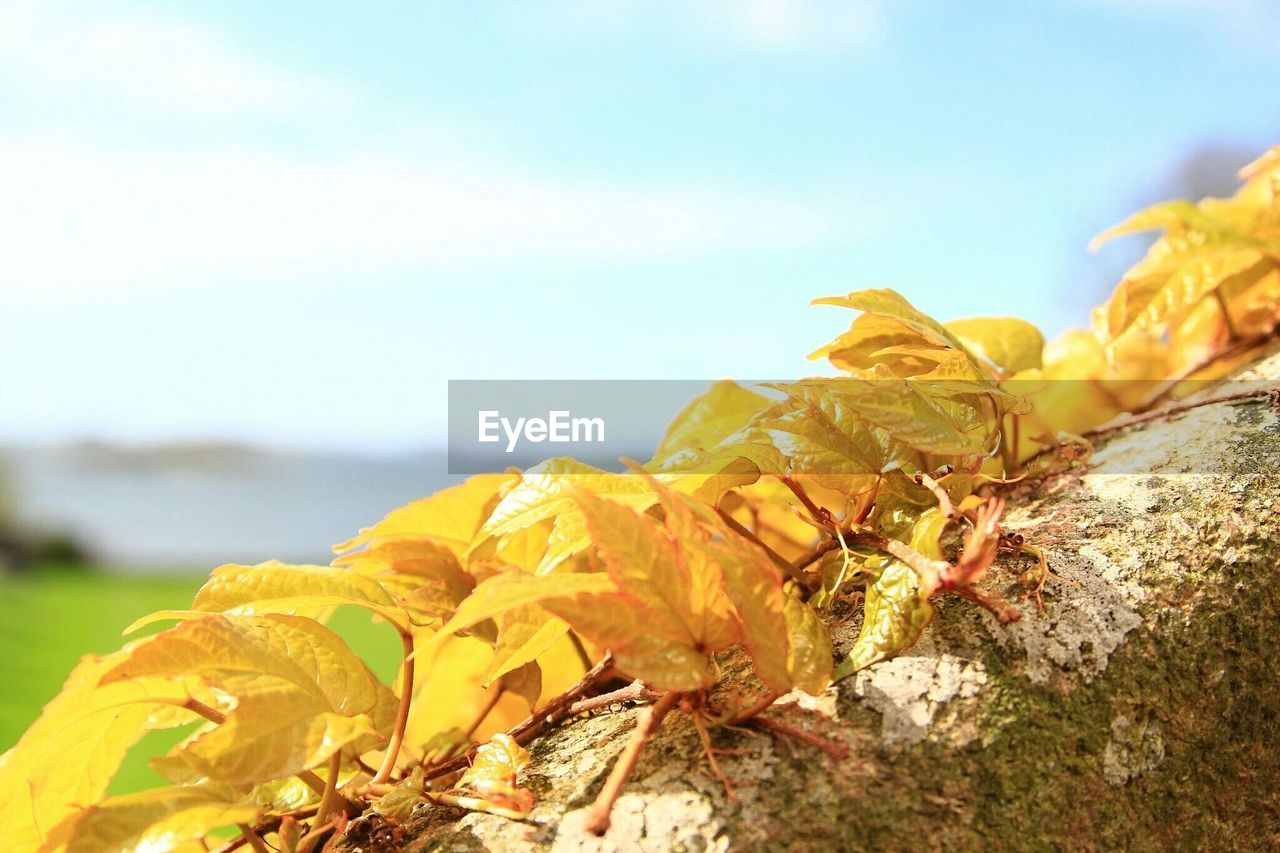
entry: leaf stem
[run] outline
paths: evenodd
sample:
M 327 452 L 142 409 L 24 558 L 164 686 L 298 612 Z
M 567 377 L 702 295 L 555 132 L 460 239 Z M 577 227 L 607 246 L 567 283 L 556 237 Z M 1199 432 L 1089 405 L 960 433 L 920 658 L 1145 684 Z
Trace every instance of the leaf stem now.
M 850 751 L 847 746 L 827 740 L 809 732 L 761 715 L 751 719 L 745 724 L 799 740 L 824 752 L 834 761 L 841 761 L 848 757 Z
M 337 786 L 341 763 L 341 752 L 335 752 L 331 759 L 327 780 L 313 825 L 313 827 L 320 827 L 326 822 L 332 810 L 337 795 Z M 300 853 L 305 853 L 310 849 L 310 845 L 300 846 Z
M 780 479 L 786 487 L 799 499 L 815 522 L 820 526 L 826 528 L 829 524 L 829 514 L 816 504 L 799 483 L 790 476 L 785 476 Z
M 780 555 L 754 533 L 736 520 L 727 512 L 720 507 L 716 507 L 716 512 L 730 529 L 747 539 L 762 549 L 774 564 L 780 568 L 785 575 L 807 586 L 807 582 L 800 570 Z
M 568 633 L 569 639 L 574 648 L 585 671 L 589 671 L 593 667 L 593 662 L 578 634 L 571 629 Z
M 279 829 L 286 818 L 305 819 L 317 813 L 315 806 L 272 817 L 266 818 L 258 823 L 252 830 L 257 835 Z M 213 853 L 231 853 L 250 843 L 248 836 L 244 834 L 242 828 L 242 834 L 217 848 Z M 243 825 L 238 825 L 239 829 Z
M 465 732 L 465 737 L 469 740 L 473 739 L 475 733 L 483 723 L 496 706 L 506 691 L 505 687 L 499 684 L 495 690 L 489 695 L 483 708 Z
M 663 695 L 654 705 L 645 707 L 640 714 L 630 739 L 614 765 L 603 787 L 590 808 L 585 828 L 597 836 L 603 836 L 610 826 L 612 808 L 624 785 L 633 769 L 646 742 L 657 730 L 666 714 L 676 703 L 679 698 L 679 693 L 671 692 Z
M 242 823 L 238 823 L 237 826 L 246 842 L 256 853 L 270 853 L 264 842 L 255 830 L 247 824 Z
M 408 721 L 414 684 L 414 645 L 412 633 L 408 631 L 401 631 L 401 637 L 404 653 L 400 701 L 392 734 L 383 761 L 371 782 L 373 785 L 385 782 L 389 779 L 397 761 Z

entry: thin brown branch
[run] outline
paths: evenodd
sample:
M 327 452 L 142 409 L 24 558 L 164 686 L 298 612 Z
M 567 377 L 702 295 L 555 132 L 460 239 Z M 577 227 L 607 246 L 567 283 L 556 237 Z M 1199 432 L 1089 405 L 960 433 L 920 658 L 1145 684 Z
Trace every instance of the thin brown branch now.
M 576 632 L 570 630 L 567 635 L 583 667 L 584 671 L 588 671 L 592 668 L 593 662 L 584 645 L 581 639 Z
M 1185 369 L 1175 376 L 1161 382 L 1154 394 L 1149 395 L 1139 408 L 1140 411 L 1146 411 L 1166 397 L 1177 385 L 1220 362 L 1248 352 L 1280 337 L 1280 326 L 1269 331 L 1237 340 Z
M 484 706 L 466 731 L 465 736 L 468 740 L 472 740 L 476 732 L 496 706 L 506 691 L 500 683 L 496 689 L 492 691 Z
M 254 829 L 248 825 L 243 823 L 238 823 L 236 827 L 240 830 L 243 840 L 257 853 L 270 853 L 262 839 Z
M 672 692 L 663 695 L 655 704 L 645 707 L 638 717 L 636 727 L 622 753 L 616 761 L 604 785 L 590 808 L 586 823 L 587 830 L 598 836 L 603 836 L 610 826 L 610 816 L 614 804 L 635 765 L 646 742 L 657 730 L 663 719 L 679 698 L 679 693 Z
M 275 816 L 264 819 L 251 829 L 260 836 L 278 830 L 285 818 L 300 819 L 305 819 L 314 815 L 317 810 L 315 806 L 304 809 L 298 810 L 282 815 Z M 213 853 L 232 853 L 249 843 L 247 837 L 243 834 L 229 841 L 216 849 Z
M 850 751 L 847 746 L 824 739 L 812 733 L 789 725 L 765 716 L 758 716 L 748 720 L 745 724 L 799 740 L 822 751 L 835 761 L 841 761 L 848 757 Z
M 216 724 L 220 725 L 224 723 L 226 719 L 225 715 L 213 708 L 199 701 L 192 697 L 188 697 L 181 706 L 198 714 L 208 720 Z
M 1218 404 L 1223 404 L 1268 398 L 1280 392 L 1280 387 L 1238 392 L 1199 400 L 1190 401 L 1121 418 L 1087 431 L 1081 434 L 1086 439 L 1100 436 L 1151 421 L 1175 416 L 1201 407 Z
M 571 716 L 569 712 L 575 701 L 608 676 L 613 666 L 612 654 L 605 654 L 579 681 L 557 697 L 548 702 L 546 706 L 509 730 L 507 734 L 522 745 L 526 745 L 546 731 Z M 462 770 L 470 765 L 477 751 L 473 749 L 464 754 L 437 765 L 426 767 L 425 779 L 430 780 Z
M 658 695 L 646 687 L 638 678 L 627 686 L 614 691 L 574 702 L 566 711 L 566 718 L 570 718 L 611 706 L 618 703 L 629 702 L 636 702 L 641 703 L 654 701 Z
M 817 505 L 798 482 L 789 476 L 783 476 L 780 481 L 802 502 L 815 524 L 824 529 L 830 525 L 830 513 Z
M 948 494 L 935 479 L 927 473 L 922 472 L 916 475 L 919 483 L 929 490 L 934 496 L 938 503 L 941 513 L 948 518 L 955 518 L 955 510 Z
M 773 563 L 787 576 L 803 584 L 808 584 L 801 571 L 779 554 L 750 530 L 741 524 L 722 508 L 716 506 L 716 511 L 728 527 L 762 549 Z
M 824 539 L 792 563 L 793 568 L 799 571 L 816 562 L 829 552 L 840 549 L 840 543 L 835 537 Z

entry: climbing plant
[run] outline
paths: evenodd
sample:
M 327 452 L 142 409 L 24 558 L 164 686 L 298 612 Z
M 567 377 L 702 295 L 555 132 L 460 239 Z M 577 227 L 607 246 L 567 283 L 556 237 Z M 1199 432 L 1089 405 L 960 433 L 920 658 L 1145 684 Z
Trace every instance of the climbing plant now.
M 891 289 L 864 290 L 815 302 L 854 312 L 848 330 L 817 351 L 840 375 L 748 388 L 720 381 L 675 416 L 652 459 L 616 474 L 560 457 L 519 472 L 485 474 L 396 510 L 336 548 L 332 565 L 226 565 L 214 570 L 187 610 L 154 613 L 129 629 L 160 621 L 170 626 L 103 657 L 87 656 L 17 745 L 0 759 L 0 826 L 11 850 L 77 851 L 236 848 L 315 851 L 366 811 L 398 823 L 424 800 L 522 820 L 534 805 L 520 778 L 530 742 L 565 719 L 621 701 L 643 703 L 636 729 L 591 809 L 588 827 L 605 833 L 612 804 L 645 742 L 669 713 L 685 713 L 697 728 L 713 773 L 717 727 L 755 724 L 803 737 L 766 716 L 773 701 L 795 690 L 814 694 L 913 645 L 928 625 L 938 596 L 958 596 L 1008 622 L 1024 616 L 1012 594 L 1037 602 L 1052 570 L 1034 542 L 1001 529 L 1008 484 L 1087 462 L 1093 438 L 1116 416 L 1156 411 L 1189 380 L 1218 377 L 1276 338 L 1280 312 L 1280 153 L 1277 147 L 1242 172 L 1244 186 L 1231 198 L 1157 204 L 1102 236 L 1154 228 L 1164 232 L 1094 314 L 1091 331 L 1072 331 L 1047 344 L 1034 325 L 1007 317 L 936 322 Z M 402 643 L 403 661 L 393 684 L 384 684 L 325 622 L 339 605 L 365 609 Z M 171 785 L 134 795 L 103 796 L 126 751 L 147 731 L 184 726 L 190 734 L 153 765 Z M 721 665 L 738 649 L 754 670 L 755 695 L 729 695 L 720 688 Z M 863 614 L 852 650 L 836 661 L 827 625 L 852 609 Z M 809 739 L 809 745 L 839 758 L 842 748 Z

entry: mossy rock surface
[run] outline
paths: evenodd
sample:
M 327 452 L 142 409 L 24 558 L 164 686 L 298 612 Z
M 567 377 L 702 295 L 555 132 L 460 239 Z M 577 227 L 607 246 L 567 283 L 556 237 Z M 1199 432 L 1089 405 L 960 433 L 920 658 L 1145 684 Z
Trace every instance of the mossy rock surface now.
M 582 831 L 586 811 L 634 723 L 634 709 L 577 720 L 537 740 L 526 779 L 539 801 L 525 824 L 423 803 L 407 825 L 392 828 L 367 819 L 354 824 L 341 850 L 640 850 L 1219 849 L 1280 849 L 1280 419 L 1271 400 L 1207 406 L 1117 433 L 1100 449 L 1090 469 L 1024 485 L 1011 496 L 1008 525 L 1045 550 L 1059 577 L 1047 586 L 1043 612 L 1022 601 L 1023 620 L 1007 627 L 959 598 L 940 601 L 937 617 L 918 646 L 813 698 L 769 710 L 772 716 L 851 748 L 839 763 L 807 745 L 750 731 L 716 731 L 722 768 L 738 785 L 735 803 L 709 774 L 693 727 L 677 713 L 649 745 L 615 809 L 612 830 L 601 840 Z M 846 651 L 859 629 L 856 613 L 836 611 L 829 620 L 838 652 Z M 756 692 L 740 662 L 728 661 L 728 689 Z M 1254 366 L 1250 378 L 1280 379 L 1280 356 Z M 1014 593 L 1016 568 L 1004 559 L 992 582 Z

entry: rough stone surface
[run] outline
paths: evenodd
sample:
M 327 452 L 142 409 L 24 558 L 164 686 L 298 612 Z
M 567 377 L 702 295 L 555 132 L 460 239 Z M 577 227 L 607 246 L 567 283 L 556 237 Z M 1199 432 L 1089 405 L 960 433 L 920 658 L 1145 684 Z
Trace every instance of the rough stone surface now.
M 804 744 L 749 731 L 715 731 L 725 773 L 741 783 L 734 803 L 708 773 L 693 726 L 676 713 L 646 750 L 614 813 L 614 827 L 603 840 L 583 833 L 584 810 L 594 797 L 634 723 L 635 709 L 575 721 L 536 741 L 527 780 L 539 802 L 525 824 L 425 804 L 396 834 L 405 850 L 499 850 L 1010 849 L 1275 849 L 1280 846 L 1280 682 L 1275 645 L 1280 613 L 1280 423 L 1271 401 L 1213 405 L 1118 432 L 1101 448 L 1089 470 L 1022 485 L 1012 496 L 1009 524 L 1046 551 L 1059 577 L 1046 590 L 1044 612 L 1023 602 L 1023 621 L 1006 627 L 961 599 L 943 599 L 924 640 L 906 654 L 847 680 L 816 699 L 792 697 L 768 714 L 851 748 L 841 763 Z M 858 614 L 837 609 L 830 620 L 836 651 L 845 652 L 858 630 Z M 993 588 L 1015 595 L 1018 566 L 1002 559 L 992 578 Z M 377 828 L 356 823 L 346 849 L 359 849 Z M 1252 378 L 1280 378 L 1280 357 L 1255 366 Z

